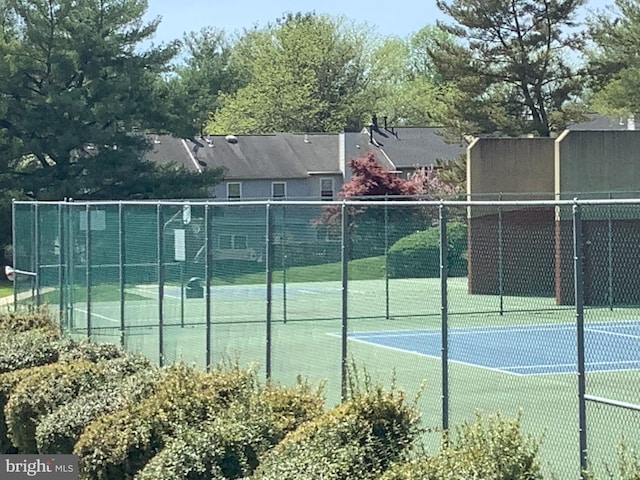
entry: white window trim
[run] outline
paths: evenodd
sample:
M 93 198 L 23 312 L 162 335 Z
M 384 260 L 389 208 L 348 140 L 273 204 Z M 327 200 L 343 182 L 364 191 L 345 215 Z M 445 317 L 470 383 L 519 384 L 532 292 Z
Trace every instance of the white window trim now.
M 248 250 L 248 236 L 244 234 L 218 234 L 218 250 Z M 229 237 L 230 243 L 230 248 L 222 248 L 222 237 Z M 243 248 L 239 248 L 238 245 L 239 243 L 244 244 Z M 242 239 L 242 241 L 238 243 L 237 239 Z
M 233 185 L 238 185 L 239 195 L 237 198 L 242 198 L 242 182 L 227 182 L 226 187 L 227 199 L 236 199 L 236 197 L 231 198 L 230 195 L 230 186 Z
M 328 198 L 322 195 L 325 190 L 321 187 L 323 187 L 323 181 L 327 181 L 331 182 L 331 199 L 333 199 L 335 195 L 335 182 L 333 178 L 329 177 L 323 177 L 319 179 L 320 194 L 320 198 Z
M 286 182 L 278 181 L 273 181 L 271 184 L 271 197 L 274 198 L 287 198 L 287 184 Z M 276 197 L 274 193 L 274 186 L 276 185 L 283 185 L 284 189 L 284 195 L 281 197 Z

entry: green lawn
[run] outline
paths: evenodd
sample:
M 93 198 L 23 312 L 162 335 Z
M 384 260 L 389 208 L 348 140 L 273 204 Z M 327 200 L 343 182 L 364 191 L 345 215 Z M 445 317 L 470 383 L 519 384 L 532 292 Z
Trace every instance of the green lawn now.
M 310 266 L 291 267 L 286 270 L 286 276 L 287 282 L 320 282 L 341 280 L 341 262 L 337 262 Z M 385 274 L 385 260 L 384 256 L 378 256 L 359 259 L 350 261 L 348 265 L 349 280 L 366 280 L 383 279 Z M 214 278 L 213 284 L 229 284 L 229 283 L 246 285 L 253 284 L 260 284 L 265 282 L 265 272 L 246 274 L 235 277 L 232 281 L 225 281 Z M 282 283 L 283 279 L 283 271 L 280 269 L 275 269 L 273 273 L 273 282 L 278 283 Z
M 0 298 L 9 296 L 13 295 L 13 283 L 7 280 L 3 279 L 1 280 L 0 281 Z

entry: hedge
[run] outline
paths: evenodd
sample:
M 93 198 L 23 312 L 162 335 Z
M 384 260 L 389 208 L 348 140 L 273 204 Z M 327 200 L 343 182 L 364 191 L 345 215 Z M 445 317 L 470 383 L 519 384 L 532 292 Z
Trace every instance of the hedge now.
M 14 334 L 0 334 L 0 373 L 8 372 L 21 369 L 43 365 L 57 361 L 59 356 L 60 342 L 57 333 L 49 327 L 43 327 L 27 331 L 20 331 Z
M 389 248 L 388 255 L 388 275 L 392 278 L 432 278 L 440 276 L 440 227 L 431 227 L 425 230 L 418 231 L 400 239 Z M 447 239 L 448 249 L 447 256 L 449 276 L 467 276 L 467 267 L 466 253 L 467 247 L 467 225 L 461 222 L 453 221 L 447 224 Z
M 300 382 L 296 388 L 278 387 L 268 387 L 256 393 L 248 404 L 236 403 L 209 422 L 180 432 L 177 437 L 168 441 L 166 446 L 136 475 L 136 480 L 171 480 L 179 478 L 199 479 L 222 478 L 237 478 L 250 475 L 255 469 L 264 453 L 280 442 L 287 432 L 295 430 L 299 425 L 320 415 L 323 408 L 323 399 L 318 392 L 312 392 L 309 386 Z
M 67 362 L 57 362 L 48 369 L 36 369 L 22 380 L 13 390 L 5 408 L 5 412 L 8 434 L 12 443 L 21 453 L 30 454 L 37 453 L 35 434 L 36 426 L 42 417 L 53 412 L 57 407 L 71 401 L 79 395 L 93 391 L 99 385 L 117 380 L 149 366 L 148 360 L 133 355 L 107 361 L 101 360 L 95 362 L 84 359 Z M 95 354 L 89 348 L 85 351 Z
M 144 370 L 133 374 L 127 377 L 100 385 L 97 390 L 77 397 L 61 406 L 50 414 L 44 417 L 37 426 L 35 436 L 37 447 L 39 453 L 56 453 L 71 454 L 74 446 L 85 427 L 101 416 L 130 406 L 153 394 L 166 371 L 162 369 L 149 367 Z
M 39 307 L 32 306 L 24 308 L 0 312 L 0 334 L 7 332 L 13 334 L 41 328 L 50 329 L 54 331 L 58 331 L 58 327 L 52 319 L 48 310 L 44 307 Z
M 255 480 L 348 480 L 356 478 L 363 480 L 377 478 L 394 461 L 398 460 L 408 451 L 416 437 L 418 416 L 414 408 L 407 406 L 401 393 L 383 391 L 381 387 L 376 387 L 371 390 L 355 396 L 344 403 L 326 412 L 315 420 L 304 424 L 288 435 L 268 453 L 251 478 Z
M 122 356 L 123 352 L 113 346 L 105 347 L 101 345 L 89 343 L 85 341 L 79 342 L 72 340 L 61 340 L 55 343 L 50 357 L 42 356 L 36 351 L 27 352 L 26 359 L 31 358 L 36 365 L 24 368 L 30 361 L 25 361 L 14 370 L 0 373 L 0 453 L 14 453 L 16 449 L 9 440 L 5 415 L 5 408 L 15 387 L 23 380 L 36 372 L 43 376 L 60 368 L 56 363 L 60 357 L 67 358 L 86 356 L 92 359 L 100 359 L 100 353 L 107 354 L 109 358 L 118 350 Z M 9 355 L 14 359 L 19 359 L 19 351 Z M 42 357 L 51 362 L 47 364 L 40 364 Z M 24 333 L 25 337 L 38 331 Z M 74 352 L 75 347 L 79 349 Z
M 535 480 L 542 479 L 541 467 L 537 457 L 541 440 L 521 434 L 520 418 L 506 419 L 497 414 L 492 415 L 486 420 L 478 413 L 473 423 L 465 423 L 454 428 L 451 433 L 443 438 L 443 446 L 439 452 L 432 456 L 427 456 L 394 465 L 379 480 L 412 480 L 418 478 L 422 480 L 439 480 L 443 478 L 454 480 L 467 480 L 473 478 L 488 480 Z
M 184 429 L 210 420 L 234 402 L 247 398 L 255 390 L 256 376 L 254 371 L 236 366 L 226 369 L 218 368 L 208 374 L 180 364 L 171 367 L 158 387 L 157 392 L 138 403 L 100 417 L 86 427 L 76 443 L 73 453 L 79 456 L 81 478 L 101 479 L 130 478 L 166 445 L 168 440 Z

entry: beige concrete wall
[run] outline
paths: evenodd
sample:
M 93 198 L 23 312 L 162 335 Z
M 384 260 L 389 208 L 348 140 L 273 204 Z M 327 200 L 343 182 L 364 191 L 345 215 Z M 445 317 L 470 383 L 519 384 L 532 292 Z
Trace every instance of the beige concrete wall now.
M 555 192 L 558 198 L 568 199 L 578 192 L 583 193 L 580 197 L 592 196 L 597 197 L 596 193 L 613 193 L 614 198 L 627 195 L 615 195 L 615 192 L 640 192 L 640 131 L 571 131 L 567 130 L 555 140 Z
M 467 192 L 473 200 L 482 199 L 484 194 L 490 194 L 505 193 L 504 198 L 511 200 L 548 199 L 553 198 L 554 186 L 554 138 L 478 138 L 467 148 Z M 531 193 L 545 193 L 545 196 L 532 196 Z M 496 200 L 496 196 L 484 198 Z

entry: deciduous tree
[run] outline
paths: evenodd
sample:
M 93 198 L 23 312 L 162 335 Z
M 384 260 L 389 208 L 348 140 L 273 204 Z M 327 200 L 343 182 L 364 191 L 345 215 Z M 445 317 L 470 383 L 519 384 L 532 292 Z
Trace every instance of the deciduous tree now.
M 234 93 L 221 96 L 223 106 L 217 110 L 208 128 L 212 131 L 218 133 L 324 132 L 337 132 L 345 128 L 361 126 L 361 120 L 371 112 L 372 102 L 367 90 L 366 73 L 368 66 L 368 33 L 339 19 L 311 13 L 287 15 L 261 32 L 250 32 L 249 42 L 253 49 L 244 64 L 248 79 L 246 85 Z M 240 42 L 243 48 L 248 43 Z

